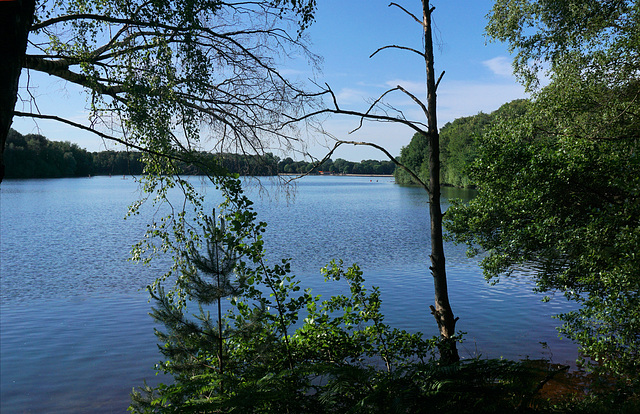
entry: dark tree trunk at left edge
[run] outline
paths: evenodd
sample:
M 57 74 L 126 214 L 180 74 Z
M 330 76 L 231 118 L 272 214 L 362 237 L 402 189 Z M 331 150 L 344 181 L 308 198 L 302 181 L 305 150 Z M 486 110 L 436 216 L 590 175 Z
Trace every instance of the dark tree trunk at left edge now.
M 4 150 L 7 137 L 13 118 L 13 113 L 17 99 L 19 79 L 25 57 L 28 35 L 33 19 L 35 0 L 0 0 L 0 183 L 4 177 Z

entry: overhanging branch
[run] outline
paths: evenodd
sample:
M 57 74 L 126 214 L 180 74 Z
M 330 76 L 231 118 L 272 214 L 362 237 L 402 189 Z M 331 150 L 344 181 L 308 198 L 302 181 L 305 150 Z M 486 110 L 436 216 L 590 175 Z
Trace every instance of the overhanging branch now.
M 125 89 L 121 87 L 109 86 L 100 83 L 85 75 L 74 72 L 69 69 L 70 62 L 65 59 L 51 60 L 27 55 L 25 58 L 24 68 L 30 69 L 49 74 L 79 85 L 95 91 L 101 94 L 108 95 L 115 98 L 120 93 L 125 92 Z
M 53 115 L 47 115 L 35 113 L 28 113 L 17 111 L 13 111 L 14 116 L 34 118 L 52 120 L 66 124 L 82 130 L 90 132 L 102 138 L 122 144 L 129 148 L 131 148 L 146 153 L 162 157 L 176 161 L 187 161 L 183 158 L 170 154 L 166 154 L 151 150 L 116 137 L 103 133 L 85 125 L 81 124 Z

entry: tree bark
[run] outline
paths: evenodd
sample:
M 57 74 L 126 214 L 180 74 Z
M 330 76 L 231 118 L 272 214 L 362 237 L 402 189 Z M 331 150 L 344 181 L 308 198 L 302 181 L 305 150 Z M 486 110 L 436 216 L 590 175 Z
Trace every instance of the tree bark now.
M 33 20 L 35 5 L 35 0 L 6 0 L 0 2 L 0 183 L 5 176 L 4 157 L 4 150 L 9 130 L 12 123 L 13 113 L 17 99 L 19 79 L 25 58 L 28 34 Z
M 443 241 L 442 221 L 443 217 L 440 202 L 441 189 L 440 178 L 439 132 L 437 127 L 436 104 L 436 93 L 437 85 L 434 70 L 433 46 L 431 24 L 431 14 L 433 10 L 430 5 L 428 0 L 423 0 L 423 19 L 426 69 L 427 75 L 427 96 L 429 159 L 430 187 L 429 194 L 432 248 L 430 269 L 434 280 L 435 300 L 435 306 L 431 306 L 431 311 L 436 320 L 441 335 L 440 350 L 440 359 L 443 364 L 450 364 L 460 360 L 454 338 L 456 321 L 449 302 Z

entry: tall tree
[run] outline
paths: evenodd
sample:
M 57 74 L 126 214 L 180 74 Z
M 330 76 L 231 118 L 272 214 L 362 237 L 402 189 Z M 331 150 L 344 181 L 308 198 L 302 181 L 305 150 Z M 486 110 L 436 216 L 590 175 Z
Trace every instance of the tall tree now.
M 0 1 L 0 59 L 1 63 L 0 68 L 0 183 L 4 177 L 4 148 L 13 118 L 13 112 L 17 98 L 20 73 L 24 64 L 28 33 L 32 23 L 35 4 L 35 0 Z
M 495 39 L 507 41 L 516 55 L 514 68 L 530 88 L 539 88 L 527 113 L 519 119 L 498 123 L 483 137 L 472 175 L 479 188 L 478 196 L 468 205 L 455 205 L 447 214 L 448 226 L 457 241 L 469 243 L 474 251 L 485 250 L 487 254 L 482 263 L 487 277 L 496 277 L 523 268 L 533 275 L 540 291 L 559 291 L 580 304 L 580 309 L 560 316 L 565 321 L 560 332 L 578 342 L 582 352 L 597 366 L 638 387 L 637 374 L 640 367 L 640 205 L 640 102 L 640 9 L 636 1 L 559 1 L 499 0 L 493 8 L 487 30 Z M 541 66 L 549 71 L 550 83 L 541 89 L 538 77 Z
M 262 154 L 272 143 L 284 148 L 292 148 L 291 130 L 280 129 L 281 113 L 294 113 L 308 103 L 306 97 L 277 71 L 277 59 L 295 49 L 303 51 L 313 60 L 299 37 L 288 34 L 287 25 L 294 22 L 284 15 L 288 13 L 296 17 L 298 30 L 304 29 L 313 19 L 315 1 L 272 0 L 243 2 L 197 1 L 136 1 L 106 2 L 57 0 L 35 4 L 33 0 L 2 1 L 0 51 L 2 58 L 0 117 L 0 150 L 4 149 L 5 139 L 14 116 L 51 119 L 93 132 L 100 136 L 166 159 L 187 158 L 209 138 L 208 149 Z M 22 69 L 41 72 L 80 86 L 87 94 L 90 123 L 86 125 L 52 114 L 15 110 L 19 77 Z M 30 95 L 21 97 L 25 101 L 36 99 Z M 37 109 L 37 102 L 32 101 L 30 106 Z
M 442 363 L 451 363 L 459 360 L 455 336 L 455 326 L 458 318 L 454 316 L 449 300 L 448 293 L 442 226 L 443 215 L 440 203 L 441 194 L 439 133 L 437 122 L 437 89 L 444 72 L 437 79 L 435 75 L 431 16 L 435 9 L 428 0 L 422 0 L 422 14 L 420 18 L 393 1 L 389 5 L 400 9 L 423 28 L 424 50 L 418 50 L 408 47 L 396 45 L 383 46 L 374 52 L 371 57 L 386 49 L 397 49 L 411 52 L 419 55 L 425 64 L 426 76 L 426 104 L 419 98 L 400 85 L 385 92 L 364 112 L 344 109 L 339 106 L 337 98 L 329 86 L 322 92 L 332 99 L 333 107 L 306 114 L 301 120 L 324 113 L 329 113 L 359 117 L 361 127 L 364 120 L 384 122 L 396 122 L 406 125 L 427 139 L 429 151 L 428 163 L 429 173 L 429 181 L 425 182 L 418 177 L 418 172 L 411 169 L 394 157 L 385 149 L 375 143 L 337 140 L 334 147 L 319 164 L 330 158 L 334 151 L 341 145 L 363 145 L 370 146 L 382 151 L 392 161 L 406 172 L 428 192 L 429 200 L 431 252 L 430 257 L 431 264 L 429 268 L 433 277 L 435 292 L 435 304 L 430 307 L 439 329 L 441 341 L 439 345 Z M 398 117 L 392 116 L 385 111 L 376 112 L 386 95 L 398 91 L 410 97 L 421 109 L 427 122 L 408 120 L 399 110 Z

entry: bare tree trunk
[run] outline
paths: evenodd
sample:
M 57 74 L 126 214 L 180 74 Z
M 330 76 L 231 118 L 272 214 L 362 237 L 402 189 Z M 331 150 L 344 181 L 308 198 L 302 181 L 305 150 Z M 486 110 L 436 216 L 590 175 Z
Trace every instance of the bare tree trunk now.
M 398 45 L 387 45 L 376 50 L 370 57 L 385 49 L 398 49 L 413 52 L 424 58 L 427 78 L 427 106 L 420 99 L 399 85 L 387 91 L 378 98 L 365 113 L 341 109 L 338 105 L 336 96 L 329 86 L 323 93 L 331 95 L 335 108 L 325 109 L 305 115 L 297 121 L 324 113 L 346 114 L 361 117 L 360 125 L 354 131 L 360 128 L 364 119 L 385 122 L 395 122 L 404 124 L 420 134 L 426 135 L 429 147 L 429 183 L 425 183 L 419 177 L 380 146 L 369 142 L 346 141 L 340 140 L 323 161 L 328 159 L 338 146 L 345 144 L 370 146 L 383 151 L 396 165 L 405 169 L 429 194 L 430 213 L 431 225 L 430 229 L 432 249 L 430 269 L 434 280 L 435 306 L 429 306 L 438 326 L 441 338 L 439 346 L 441 364 L 450 364 L 460 360 L 455 339 L 455 327 L 457 320 L 452 311 L 448 296 L 442 225 L 443 215 L 440 203 L 441 190 L 440 181 L 440 165 L 439 136 L 436 112 L 436 92 L 440 79 L 436 80 L 434 69 L 433 45 L 431 25 L 431 14 L 434 9 L 430 5 L 428 0 L 422 0 L 423 10 L 422 20 L 397 3 L 392 2 L 389 6 L 397 7 L 406 13 L 424 28 L 424 51 Z M 371 111 L 385 96 L 394 91 L 399 91 L 408 96 L 421 107 L 427 118 L 428 129 L 425 131 L 422 123 L 415 123 L 402 117 L 393 117 L 386 114 L 376 114 Z
M 35 0 L 11 0 L 7 1 L 0 1 L 0 183 L 4 177 L 4 148 L 13 117 L 13 113 L 17 99 L 19 79 L 26 51 L 28 33 L 32 23 L 35 5 Z
M 454 338 L 456 321 L 449 302 L 443 241 L 442 222 L 443 215 L 441 210 L 440 199 L 441 192 L 440 183 L 440 169 L 439 134 L 437 126 L 436 105 L 436 94 L 437 84 L 434 71 L 433 44 L 431 26 L 431 14 L 433 10 L 430 6 L 428 0 L 423 0 L 423 18 L 425 50 L 425 58 L 427 77 L 428 138 L 429 148 L 429 171 L 430 175 L 429 188 L 429 194 L 432 248 L 430 269 L 434 280 L 435 300 L 435 307 L 431 305 L 431 311 L 437 322 L 441 337 L 441 343 L 439 348 L 441 363 L 448 364 L 459 361 L 459 356 Z

